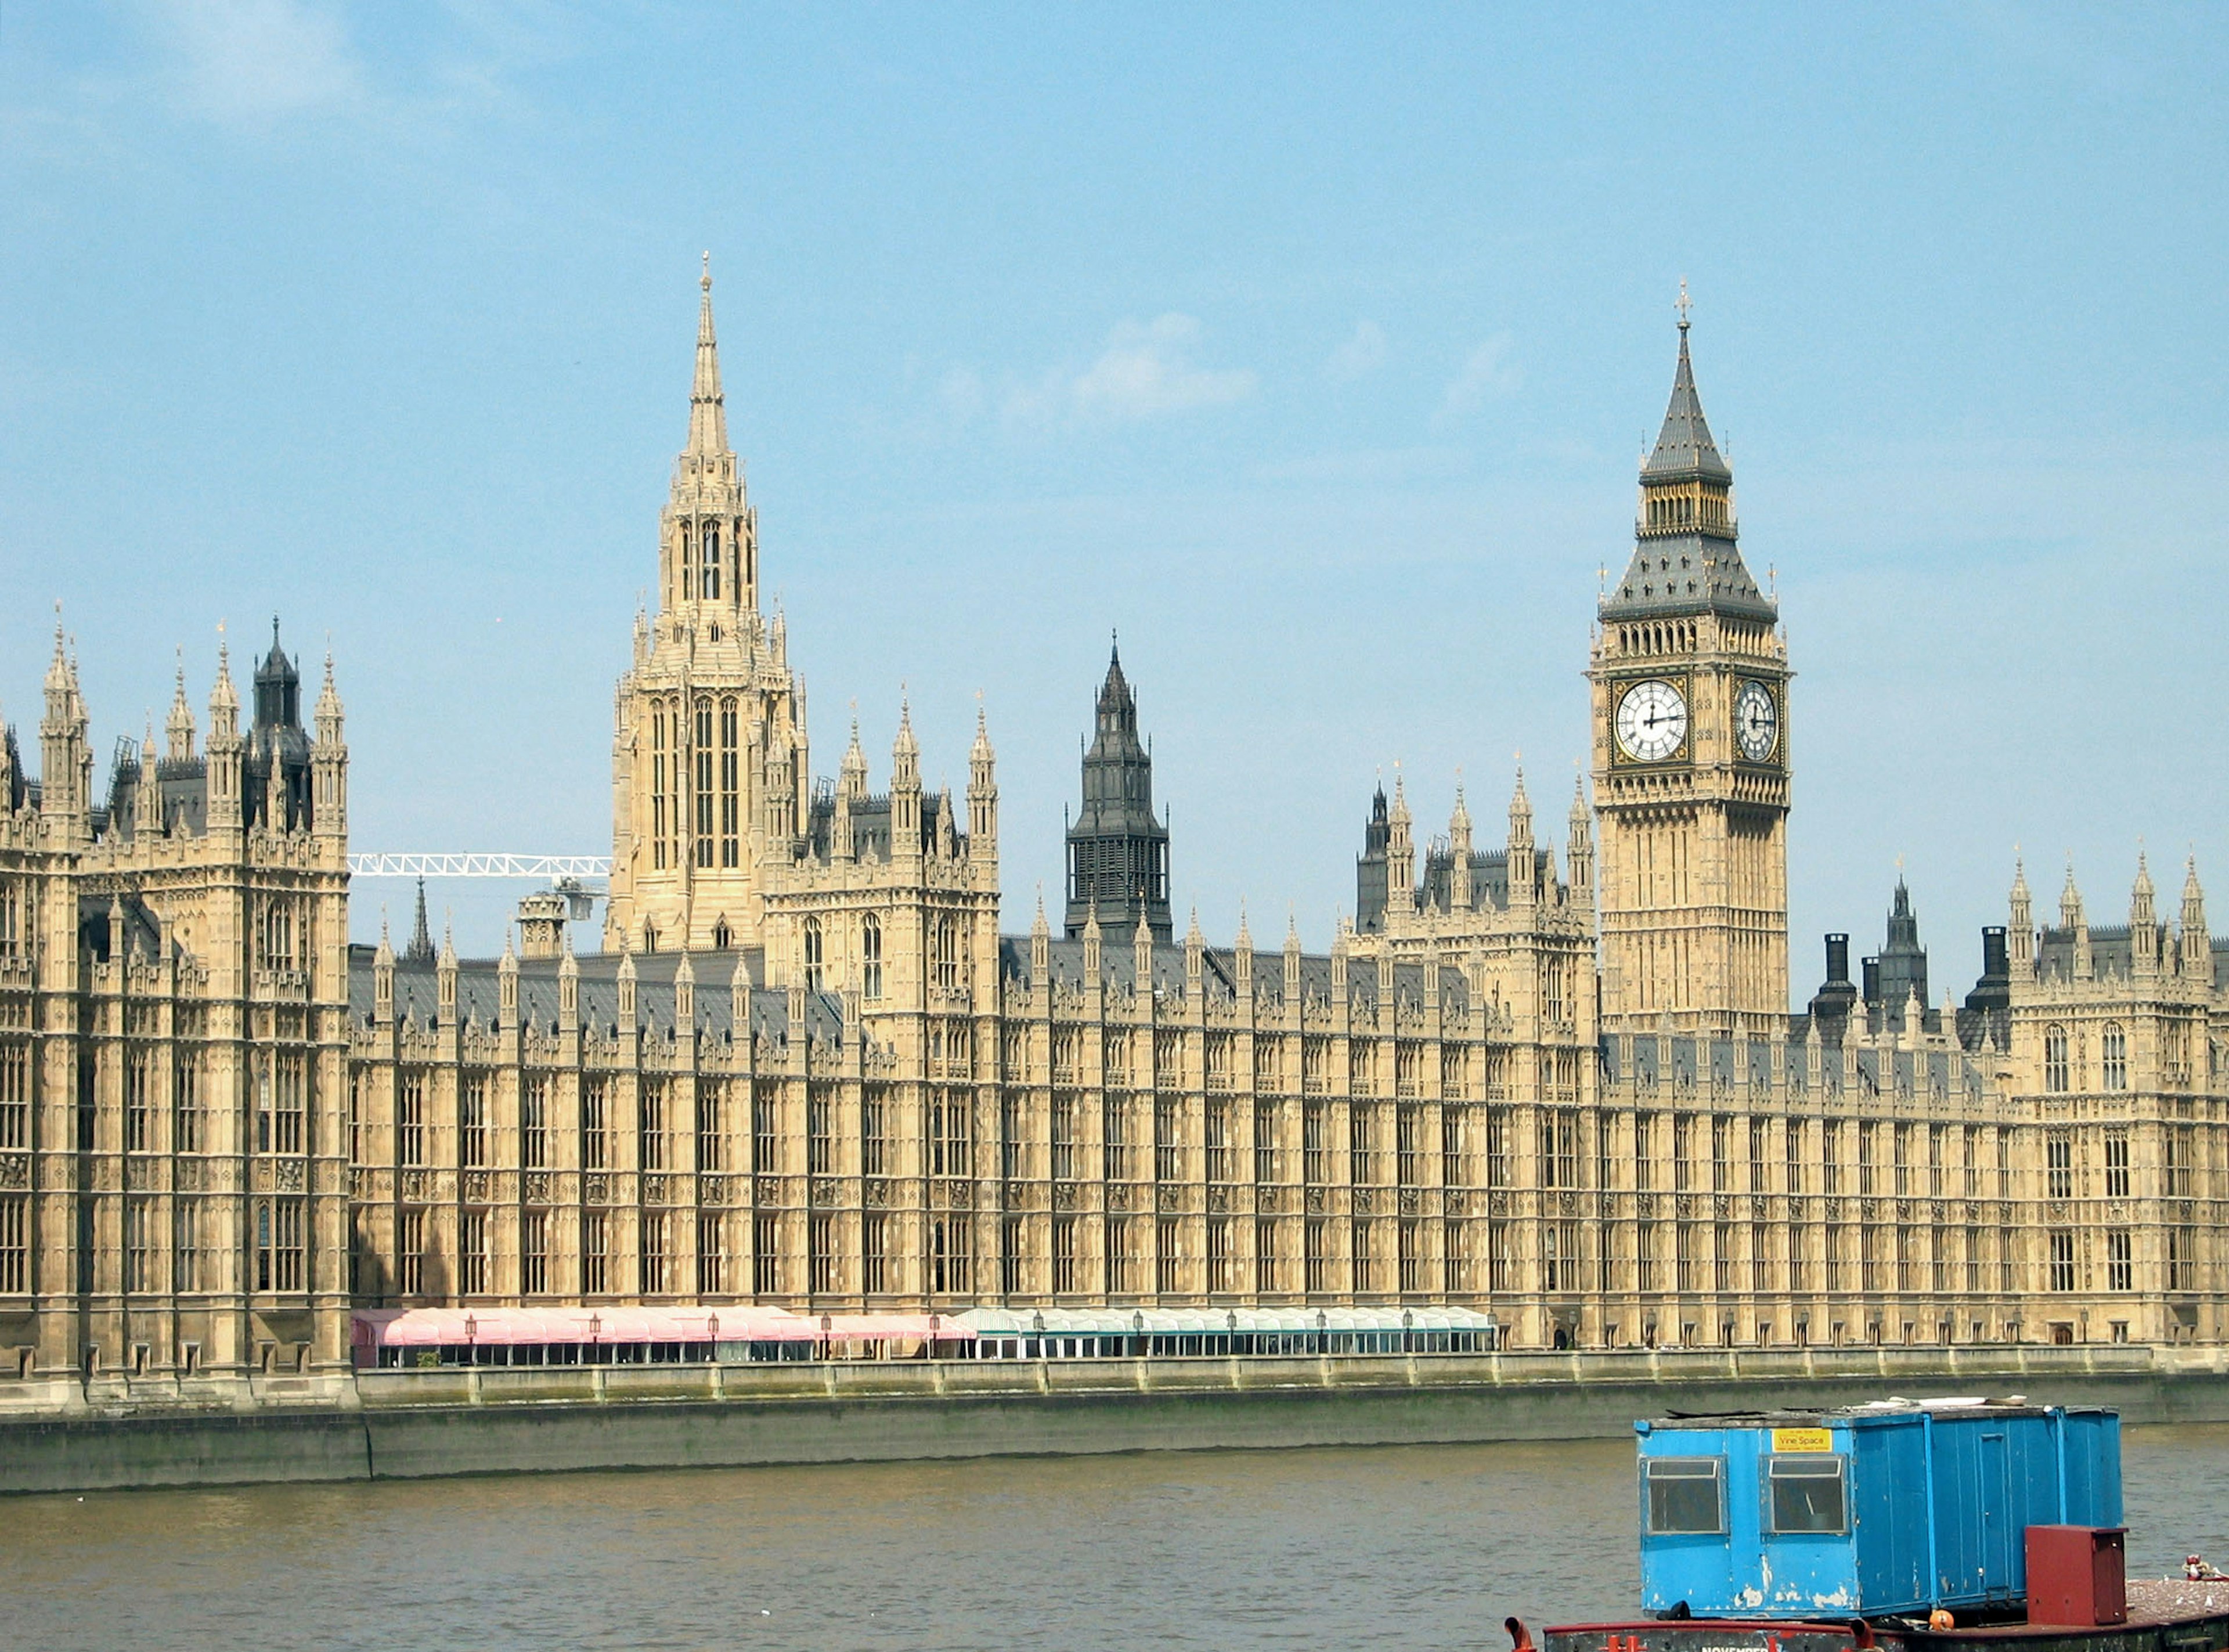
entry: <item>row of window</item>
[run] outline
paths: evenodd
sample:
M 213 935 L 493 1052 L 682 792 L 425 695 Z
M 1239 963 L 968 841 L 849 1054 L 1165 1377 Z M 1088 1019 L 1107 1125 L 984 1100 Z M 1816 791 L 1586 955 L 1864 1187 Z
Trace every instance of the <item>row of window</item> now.
M 2059 1095 L 2077 1088 L 2083 1062 L 2067 1026 L 2055 1022 L 2046 1025 L 2043 1039 L 2043 1073 L 2045 1091 Z M 2162 1078 L 2172 1084 L 2187 1084 L 2193 1077 L 2193 1030 L 2189 1022 L 2169 1019 L 2160 1022 Z M 2117 1023 L 2107 1023 L 2099 1034 L 2099 1087 L 2107 1091 L 2126 1091 L 2129 1086 L 2129 1041 L 2125 1029 Z
M 201 1201 L 174 1197 L 167 1212 L 151 1198 L 125 1199 L 121 1214 L 122 1289 L 128 1294 L 193 1294 L 225 1288 L 222 1279 L 205 1267 L 209 1256 L 202 1243 Z M 305 1289 L 305 1204 L 300 1198 L 258 1199 L 253 1206 L 252 1289 L 267 1293 L 293 1293 Z M 22 1294 L 30 1289 L 31 1228 L 29 1196 L 23 1194 L 0 1195 L 0 1295 Z M 79 1290 L 93 1290 L 94 1251 L 88 1204 L 82 1204 L 78 1243 Z
M 732 696 L 696 697 L 688 718 L 678 698 L 653 700 L 651 710 L 651 845 L 653 868 L 678 867 L 691 859 L 698 869 L 736 869 L 741 863 L 742 758 L 741 700 Z

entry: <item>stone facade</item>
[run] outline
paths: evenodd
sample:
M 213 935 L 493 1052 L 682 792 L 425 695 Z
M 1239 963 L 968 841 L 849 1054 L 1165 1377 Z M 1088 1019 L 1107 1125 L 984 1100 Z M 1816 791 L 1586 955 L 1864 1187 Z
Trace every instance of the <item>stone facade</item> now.
M 65 648 L 48 676 L 42 787 L 7 746 L 0 810 L 0 1346 L 30 1378 L 97 1371 L 130 1386 L 337 1372 L 356 1305 L 773 1302 L 801 1308 L 1456 1304 L 1489 1313 L 1516 1347 L 2219 1340 L 2224 1334 L 2224 972 L 2193 869 L 2171 925 L 2140 866 L 2126 927 L 2091 929 L 2070 872 L 2057 927 L 2037 927 L 2023 875 L 1969 996 L 1930 1006 L 1917 916 L 1899 888 L 1881 952 L 1851 981 L 1846 936 L 1829 936 L 1827 982 L 1791 1016 L 1786 924 L 1792 673 L 1776 604 L 1742 563 L 1728 467 L 1703 421 L 1684 325 L 1666 429 L 1642 472 L 1633 562 L 1600 603 L 1591 652 L 1592 787 L 1571 798 L 1560 845 L 1542 842 L 1521 775 L 1498 845 L 1481 845 L 1460 787 L 1443 836 L 1418 845 L 1405 777 L 1373 800 L 1359 865 L 1357 916 L 1326 953 L 1173 934 L 1147 753 L 1119 663 L 1101 690 L 1060 923 L 1000 935 L 996 756 L 980 718 L 964 800 L 925 792 L 909 714 L 877 792 L 855 727 L 833 782 L 812 780 L 804 696 L 780 619 L 761 620 L 756 524 L 727 434 L 707 277 L 686 441 L 661 522 L 658 593 L 615 699 L 613 866 L 602 952 L 575 955 L 560 900 L 530 898 L 517 951 L 461 961 L 450 945 L 345 947 L 345 751 L 330 670 L 311 736 L 294 714 L 292 665 L 273 643 L 246 735 L 222 663 L 203 755 L 180 688 L 167 757 L 119 761 L 106 808 L 92 805 L 89 736 Z
M 275 1392 L 312 1392 L 347 1369 L 347 1145 L 339 1128 L 348 1076 L 347 765 L 341 705 L 329 662 L 311 734 L 300 726 L 298 675 L 273 627 L 247 729 L 222 649 L 209 709 L 209 738 L 199 752 L 181 669 L 167 725 L 168 748 L 119 746 L 104 805 L 94 800 L 88 716 L 61 631 L 45 685 L 42 782 L 25 777 L 10 731 L 0 788 L 0 1372 L 30 1379 L 78 1377 L 92 1392 L 192 1394 L 252 1378 Z

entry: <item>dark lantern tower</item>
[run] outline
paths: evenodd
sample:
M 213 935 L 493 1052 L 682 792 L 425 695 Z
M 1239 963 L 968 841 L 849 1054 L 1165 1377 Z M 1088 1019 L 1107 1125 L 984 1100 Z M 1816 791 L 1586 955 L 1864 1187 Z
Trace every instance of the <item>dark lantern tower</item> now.
M 1080 935 L 1095 911 L 1101 927 L 1111 935 L 1134 933 L 1141 916 L 1156 941 L 1172 939 L 1169 898 L 1169 832 L 1153 813 L 1151 755 L 1139 739 L 1136 702 L 1121 668 L 1117 646 L 1096 701 L 1095 739 L 1082 761 L 1082 807 L 1067 832 L 1068 892 L 1063 926 L 1070 938 Z

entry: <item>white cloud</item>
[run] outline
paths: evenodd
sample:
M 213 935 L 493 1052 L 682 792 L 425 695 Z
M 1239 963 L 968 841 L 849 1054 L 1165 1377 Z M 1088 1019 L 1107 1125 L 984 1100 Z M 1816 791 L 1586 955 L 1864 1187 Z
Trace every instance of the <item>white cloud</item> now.
M 1474 350 L 1443 392 L 1436 419 L 1443 423 L 1475 412 L 1488 398 L 1513 394 L 1521 382 L 1521 375 L 1509 359 L 1513 343 L 1506 332 L 1491 337 Z
M 1326 364 L 1326 372 L 1335 380 L 1352 382 L 1376 370 L 1386 360 L 1387 346 L 1384 332 L 1377 324 L 1365 318 L 1359 322 L 1353 335 L 1334 350 Z
M 971 419 L 981 411 L 985 403 L 985 390 L 980 375 L 971 367 L 960 365 L 950 368 L 942 376 L 938 386 L 939 396 L 947 408 L 960 420 Z
M 177 55 L 181 101 L 197 112 L 228 124 L 255 125 L 288 115 L 348 106 L 359 101 L 364 93 L 361 73 L 341 19 L 333 10 L 294 0 L 188 0 L 157 11 Z
M 1230 404 L 1249 397 L 1257 387 L 1256 375 L 1249 369 L 1209 369 L 1193 360 L 1193 349 L 1203 330 L 1197 318 L 1172 312 L 1147 323 L 1125 321 L 1113 330 L 1106 349 L 1089 367 L 1072 377 L 1057 371 L 1035 386 L 1017 387 L 1005 399 L 1008 416 L 1034 422 L 1062 414 L 1084 420 L 1136 421 L 1205 407 Z

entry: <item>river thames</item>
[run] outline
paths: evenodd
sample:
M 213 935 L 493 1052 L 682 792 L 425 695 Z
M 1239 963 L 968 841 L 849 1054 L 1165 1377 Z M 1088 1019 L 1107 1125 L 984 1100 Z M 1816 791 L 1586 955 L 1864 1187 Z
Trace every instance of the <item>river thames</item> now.
M 1630 1441 L 1293 1450 L 515 1477 L 337 1486 L 27 1497 L 0 1502 L 6 1534 L 0 1613 L 9 1646 L 787 1647 L 824 1649 L 1507 1647 L 1500 1622 L 1513 1612 L 1532 1623 L 1629 1615 L 1636 1588 Z M 2124 1451 L 2130 1575 L 2162 1575 L 2194 1549 L 2229 1565 L 2229 1427 L 2129 1430 Z

